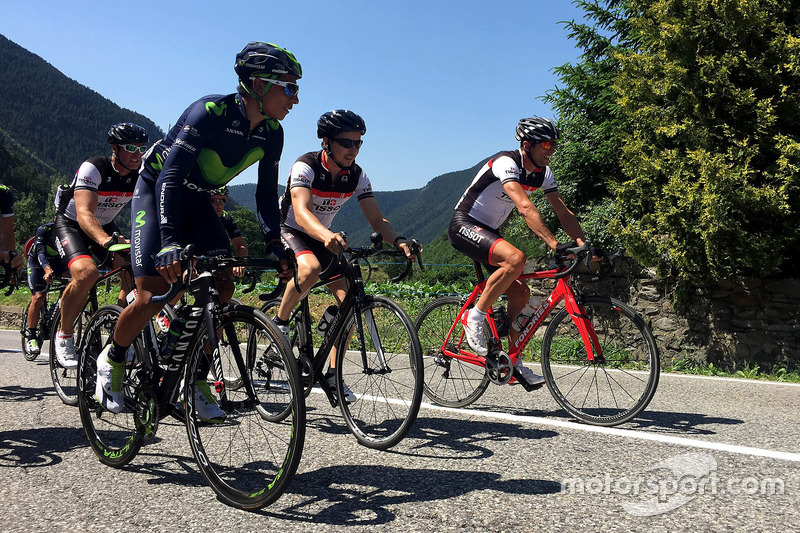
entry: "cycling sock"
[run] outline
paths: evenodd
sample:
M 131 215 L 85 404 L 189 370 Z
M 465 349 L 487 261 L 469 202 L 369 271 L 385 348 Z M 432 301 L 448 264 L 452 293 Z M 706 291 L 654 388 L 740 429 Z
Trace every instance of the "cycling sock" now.
M 113 362 L 118 363 L 122 363 L 125 361 L 127 352 L 129 346 L 122 346 L 112 339 L 112 344 L 110 349 L 108 353 L 108 359 Z
M 468 317 L 468 322 L 477 322 L 482 323 L 486 316 L 486 312 L 480 311 L 477 307 L 473 307 L 469 312 Z

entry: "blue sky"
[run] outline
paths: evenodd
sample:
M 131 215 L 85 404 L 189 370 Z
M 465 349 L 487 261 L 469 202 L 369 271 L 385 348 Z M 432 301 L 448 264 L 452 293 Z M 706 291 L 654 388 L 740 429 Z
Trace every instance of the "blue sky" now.
M 0 33 L 41 57 L 69 76 L 120 105 L 146 115 L 165 130 L 191 102 L 206 94 L 234 92 L 236 83 L 233 65 L 235 54 L 250 40 L 271 41 L 292 51 L 304 67 L 299 102 L 283 122 L 286 140 L 280 169 L 282 183 L 296 157 L 319 147 L 315 121 L 324 111 L 346 107 L 364 116 L 367 132 L 358 161 L 370 177 L 376 190 L 417 189 L 439 174 L 468 168 L 495 152 L 516 146 L 513 130 L 519 117 L 537 115 L 552 117 L 554 112 L 539 98 L 558 84 L 552 68 L 577 59 L 579 53 L 561 21 L 582 18 L 583 12 L 569 2 L 448 0 L 444 1 L 310 1 L 296 0 L 255 2 L 205 1 L 72 2 L 0 0 Z M 234 180 L 232 184 L 256 181 L 252 168 Z

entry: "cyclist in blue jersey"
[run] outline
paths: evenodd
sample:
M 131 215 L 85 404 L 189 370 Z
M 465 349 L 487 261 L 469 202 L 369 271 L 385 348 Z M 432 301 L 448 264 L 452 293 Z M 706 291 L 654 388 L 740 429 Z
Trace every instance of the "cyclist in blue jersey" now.
M 32 354 L 40 354 L 40 348 L 38 341 L 39 332 L 37 330 L 41 312 L 45 299 L 45 290 L 54 277 L 62 275 L 65 270 L 55 246 L 52 235 L 53 222 L 41 225 L 37 230 L 32 244 L 27 256 L 28 269 L 28 285 L 32 295 L 28 310 L 26 330 L 24 334 L 28 350 Z
M 249 252 L 241 233 L 236 223 L 231 215 L 224 210 L 227 200 L 229 191 L 227 185 L 213 192 L 211 196 L 211 202 L 215 212 L 220 219 L 229 238 L 233 249 L 233 255 L 237 257 L 247 257 Z M 235 267 L 232 272 L 235 276 L 240 277 L 244 275 L 245 271 L 245 267 Z
M 548 163 L 555 150 L 560 133 L 549 119 L 538 117 L 520 119 L 516 129 L 516 137 L 520 144 L 518 149 L 498 153 L 481 168 L 458 202 L 448 230 L 449 241 L 459 251 L 476 261 L 487 266 L 491 273 L 482 294 L 470 312 L 463 315 L 462 322 L 468 344 L 478 355 L 486 355 L 488 351 L 485 345 L 483 326 L 486 314 L 498 297 L 505 293 L 508 298 L 508 320 L 511 325 L 529 300 L 530 291 L 526 284 L 516 279 L 522 274 L 527 259 L 522 252 L 500 236 L 498 229 L 516 206 L 528 226 L 551 250 L 562 251 L 584 243 L 585 237 L 579 222 L 562 198 Z M 538 210 L 529 198 L 528 193 L 540 188 L 558 217 L 564 230 L 576 242 L 560 243 L 544 223 Z M 521 357 L 517 362 L 517 368 L 524 379 L 531 385 L 542 384 L 544 380 L 522 364 Z M 511 326 L 509 342 L 514 343 L 521 333 Z
M 162 306 L 151 302 L 153 294 L 165 293 L 169 284 L 178 280 L 182 272 L 179 254 L 182 247 L 193 243 L 198 254 L 209 255 L 230 254 L 230 243 L 223 227 L 210 202 L 211 193 L 231 180 L 248 166 L 258 163 L 257 214 L 269 253 L 282 257 L 277 202 L 278 165 L 284 140 L 280 122 L 299 101 L 297 80 L 302 76 L 301 66 L 291 52 L 273 44 L 251 41 L 236 56 L 234 69 L 240 79 L 236 94 L 205 96 L 190 105 L 163 139 L 156 142 L 145 156 L 132 203 L 132 260 L 138 298 L 121 313 L 112 343 L 99 355 L 96 392 L 99 401 L 108 411 L 119 412 L 123 408 L 121 387 L 126 349 Z M 197 389 L 198 415 L 205 420 L 220 420 L 224 415 L 205 380 L 200 379 Z M 217 286 L 223 299 L 230 299 L 234 285 L 228 273 L 218 280 Z

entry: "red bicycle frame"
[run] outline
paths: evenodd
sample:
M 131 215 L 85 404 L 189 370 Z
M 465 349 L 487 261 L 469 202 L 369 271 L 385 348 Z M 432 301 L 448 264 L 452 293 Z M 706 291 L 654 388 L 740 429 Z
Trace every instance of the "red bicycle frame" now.
M 521 275 L 518 279 L 524 281 L 531 279 L 557 279 L 556 286 L 544 301 L 542 307 L 536 312 L 520 334 L 513 346 L 509 345 L 508 354 L 514 364 L 519 358 L 523 350 L 545 319 L 563 299 L 566 309 L 574 321 L 579 331 L 587 353 L 587 359 L 593 362 L 602 356 L 602 348 L 590 319 L 576 300 L 569 276 L 558 276 L 565 268 L 541 271 Z M 485 366 L 485 358 L 464 350 L 461 347 L 465 340 L 463 332 L 454 344 L 456 351 L 448 349 L 449 342 L 463 314 L 478 300 L 486 285 L 486 280 L 482 279 L 472 291 L 459 312 L 442 345 L 442 354 L 479 366 Z M 487 314 L 487 320 L 492 337 L 500 339 L 492 309 Z M 479 267 L 475 265 L 481 279 L 482 277 Z

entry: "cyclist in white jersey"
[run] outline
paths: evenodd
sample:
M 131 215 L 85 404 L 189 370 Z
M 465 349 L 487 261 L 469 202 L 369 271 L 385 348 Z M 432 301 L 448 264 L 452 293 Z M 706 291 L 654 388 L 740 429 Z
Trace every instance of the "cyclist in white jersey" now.
M 336 110 L 322 115 L 318 121 L 318 138 L 322 139 L 322 150 L 308 153 L 300 157 L 291 168 L 289 182 L 281 202 L 281 237 L 286 248 L 294 250 L 297 267 L 297 277 L 301 292 L 296 291 L 294 280 L 288 282 L 275 322 L 284 332 L 288 334 L 288 320 L 292 310 L 307 293 L 324 271 L 330 276 L 333 272 L 328 268 L 336 258 L 340 248 L 349 246 L 342 235 L 331 230 L 331 223 L 343 204 L 355 194 L 360 207 L 371 227 L 383 236 L 385 242 L 391 242 L 409 258 L 413 257 L 406 238 L 398 235 L 389 221 L 384 218 L 372 192 L 372 186 L 365 172 L 355 163 L 366 129 L 363 119 L 354 112 L 347 110 Z M 341 279 L 328 286 L 339 303 L 343 301 L 348 289 L 346 280 Z M 334 387 L 335 355 L 331 355 L 331 367 L 326 377 Z M 355 396 L 344 386 L 346 402 L 355 400 Z
M 526 259 L 522 252 L 500 236 L 498 229 L 516 206 L 529 228 L 553 250 L 561 251 L 584 243 L 585 236 L 577 219 L 564 202 L 548 164 L 560 134 L 551 121 L 538 117 L 520 119 L 516 129 L 516 137 L 520 142 L 519 149 L 500 153 L 488 161 L 478 173 L 459 201 L 448 231 L 449 240 L 455 248 L 469 257 L 487 266 L 491 272 L 482 295 L 462 321 L 468 343 L 478 355 L 487 355 L 483 327 L 486 312 L 504 292 L 508 298 L 508 320 L 511 325 L 530 298 L 530 291 L 526 284 L 516 279 L 522 274 Z M 575 242 L 560 244 L 544 223 L 538 210 L 528 197 L 528 193 L 540 188 L 557 215 L 563 228 Z M 519 358 L 517 364 L 521 374 L 531 385 L 542 384 L 543 378 L 524 366 Z M 512 345 L 520 333 L 512 327 L 509 332 Z
M 139 166 L 149 138 L 144 128 L 133 123 L 120 123 L 112 126 L 107 133 L 107 142 L 111 145 L 112 157 L 94 157 L 81 164 L 70 185 L 59 187 L 55 201 L 57 211 L 53 229 L 54 243 L 61 259 L 70 272 L 71 280 L 63 292 L 61 308 L 61 326 L 55 337 L 55 353 L 60 364 L 65 368 L 77 368 L 73 336 L 73 324 L 84 305 L 89 292 L 100 275 L 95 259 L 104 264 L 109 257 L 108 249 L 119 240 L 124 241 L 121 237 L 113 237 L 118 230 L 112 221 L 132 198 L 139 171 Z M 122 306 L 124 295 L 132 289 L 132 280 L 125 272 L 120 274 L 122 288 L 118 300 Z M 114 258 L 113 268 L 120 266 L 125 262 L 120 258 Z

